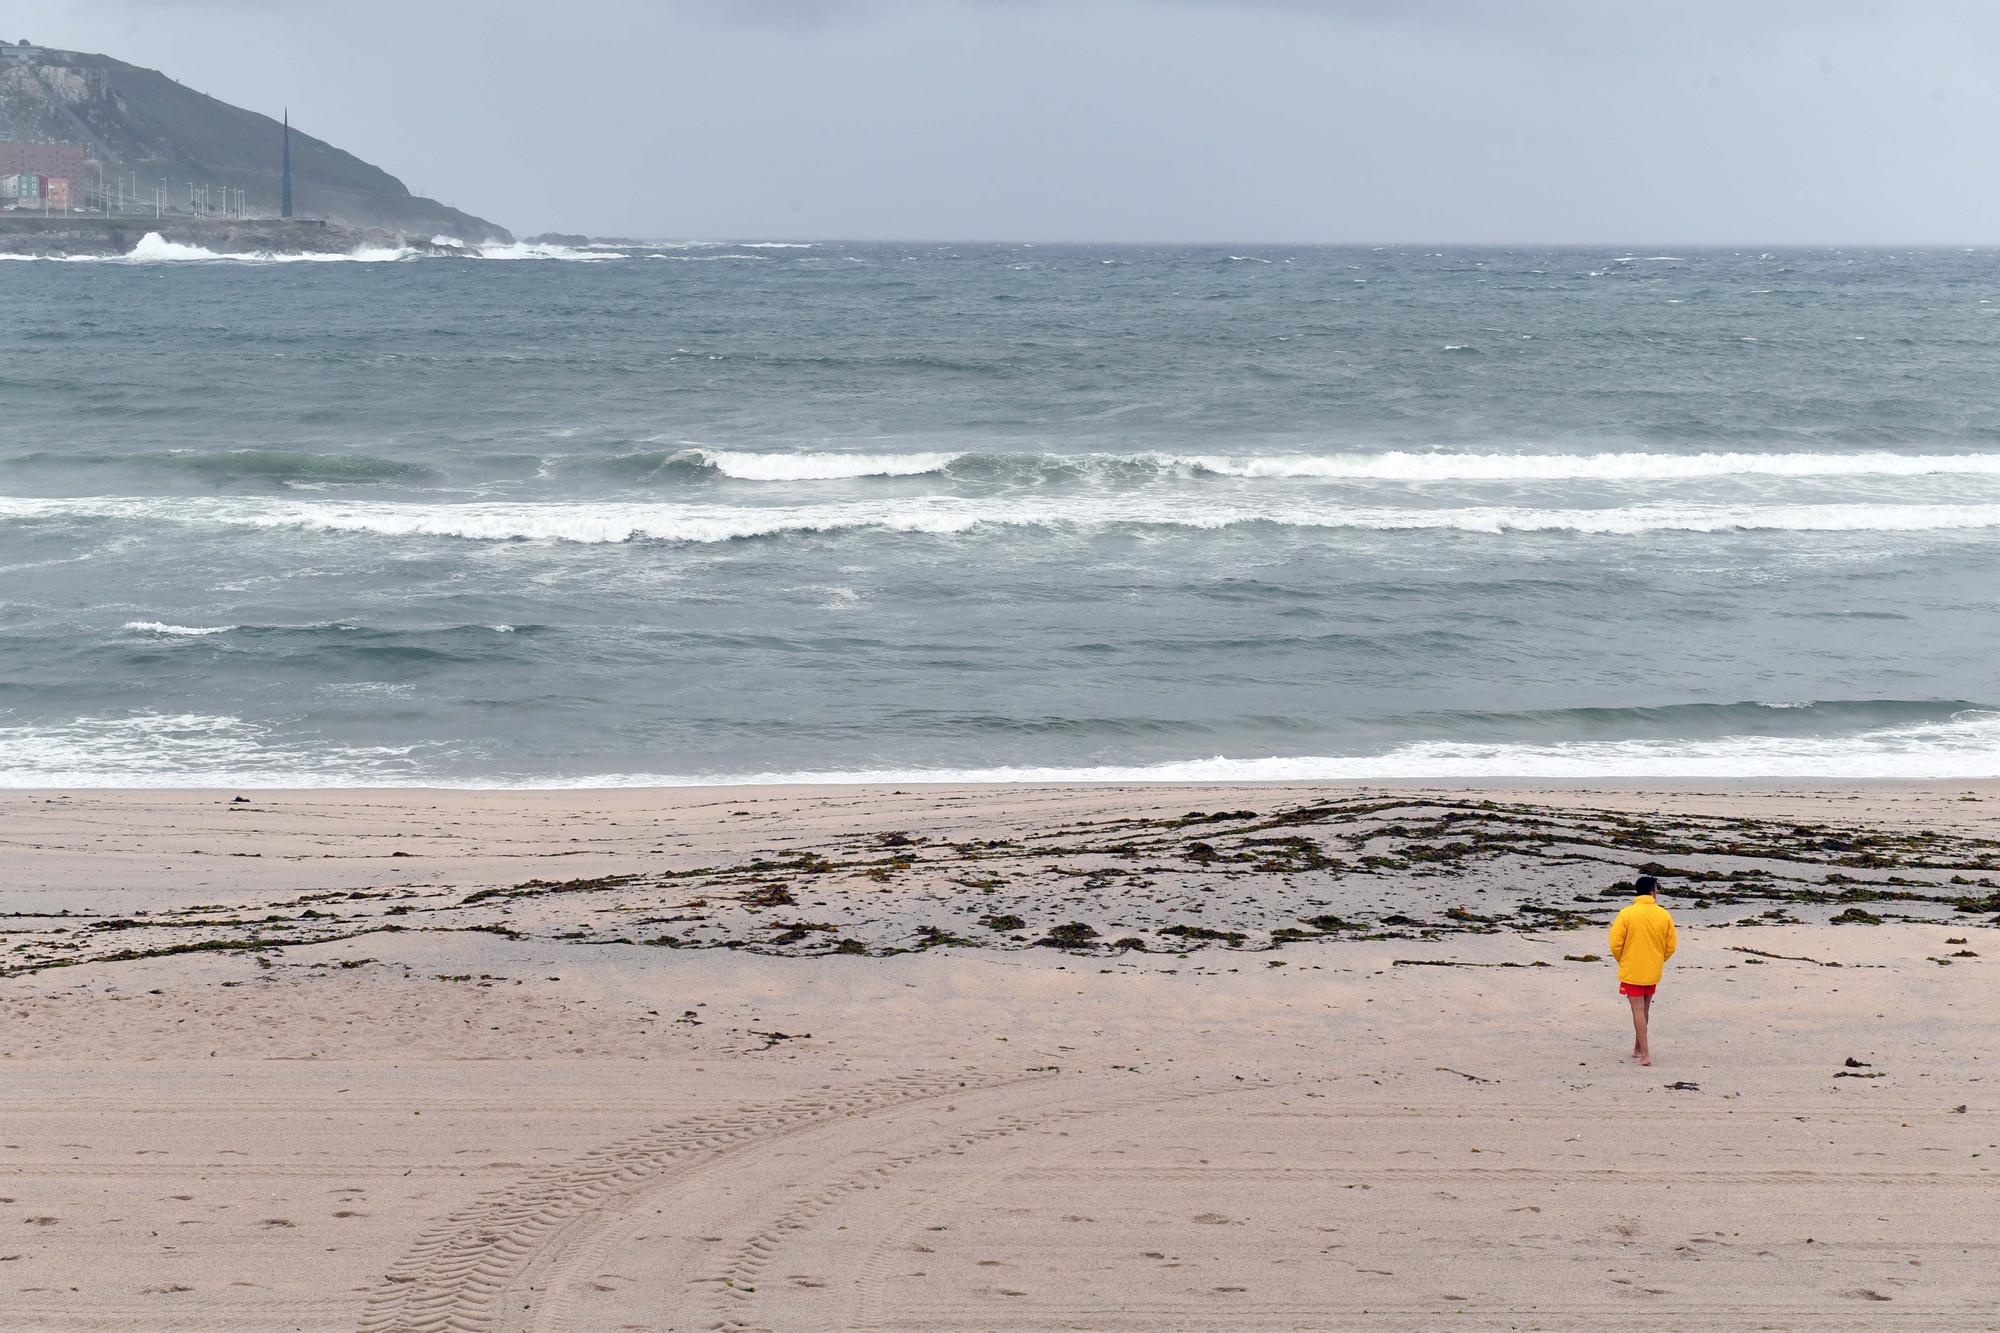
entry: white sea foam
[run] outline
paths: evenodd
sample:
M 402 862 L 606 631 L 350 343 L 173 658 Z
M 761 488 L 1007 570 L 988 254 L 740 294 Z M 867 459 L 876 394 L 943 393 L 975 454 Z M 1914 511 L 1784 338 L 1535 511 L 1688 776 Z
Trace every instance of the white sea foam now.
M 203 637 L 231 632 L 240 627 L 232 625 L 209 627 L 197 627 L 183 626 L 154 621 L 131 621 L 120 627 L 125 630 L 174 637 Z
M 727 249 L 808 249 L 819 248 L 819 243 L 785 242 L 769 241 L 747 242 L 704 240 L 687 240 L 683 241 L 658 241 L 624 247 L 628 249 L 651 250 Z
M 1034 527 L 1086 531 L 1124 527 L 1214 530 L 1251 525 L 1334 531 L 1451 531 L 1489 535 L 1528 534 L 1623 536 L 1651 533 L 1784 532 L 1936 533 L 2000 529 L 2000 504 L 1650 505 L 1597 509 L 1545 509 L 1494 505 L 1429 509 L 1309 504 L 1223 504 L 1198 496 L 1139 496 L 973 499 L 925 496 L 789 505 L 696 505 L 660 502 L 479 502 L 449 503 L 276 500 L 260 498 L 0 498 L 0 521 L 94 519 L 252 529 L 282 529 L 494 541 L 535 541 L 598 544 L 642 540 L 707 543 L 799 533 L 869 530 L 950 536 L 983 527 Z
M 431 238 L 431 245 L 462 251 L 466 257 L 496 260 L 557 260 L 573 262 L 602 262 L 622 260 L 628 257 L 623 253 L 597 246 L 575 247 L 551 243 L 510 242 L 487 241 L 469 244 L 455 237 L 440 234 Z
M 689 451 L 688 456 L 698 458 L 728 477 L 746 480 L 771 481 L 833 480 L 878 476 L 912 476 L 941 471 L 964 455 L 958 453 L 934 452 L 875 454 L 828 452 L 778 453 L 731 451 L 703 448 Z
M 348 253 L 275 253 L 265 252 L 243 253 L 221 253 L 198 246 L 167 241 L 158 233 L 147 233 L 123 261 L 134 263 L 208 262 L 253 264 L 362 262 L 367 263 L 397 262 L 415 257 L 415 250 L 397 247 L 364 247 Z
M 1537 744 L 1482 744 L 1440 741 L 1415 742 L 1378 755 L 1218 757 L 1139 765 L 898 769 L 744 774 L 710 778 L 661 777 L 609 780 L 602 785 L 675 785 L 683 783 L 832 784 L 885 783 L 1196 783 L 1361 781 L 1368 782 L 1516 779 L 1561 780 L 1709 778 L 1722 779 L 1968 780 L 2000 777 L 2000 712 L 1963 713 L 1948 721 L 1836 736 L 1786 738 L 1746 735 L 1697 740 L 1616 740 Z
M 1716 452 L 1689 454 L 1618 452 L 1579 454 L 1384 451 L 1377 453 L 1284 454 L 1030 454 L 985 456 L 1004 465 L 1123 471 L 1135 465 L 1247 480 L 1339 480 L 1426 483 L 1545 481 L 1651 482 L 1749 477 L 1830 478 L 1957 476 L 2000 477 L 2000 454 L 1903 454 L 1884 451 L 1845 453 L 1794 452 L 1788 453 Z M 741 479 L 783 481 L 840 480 L 871 476 L 907 476 L 940 471 L 975 455 L 968 451 L 915 451 L 907 453 L 769 452 L 700 448 L 683 457 L 701 456 L 724 474 Z
M 416 251 L 394 246 L 369 246 L 341 254 L 273 254 L 264 250 L 253 252 L 222 252 L 167 239 L 158 232 L 146 232 L 128 254 L 72 254 L 51 261 L 63 264 L 391 264 L 416 257 Z
M 621 252 L 578 248 L 554 244 L 536 244 L 518 242 L 510 244 L 484 243 L 468 248 L 474 257 L 490 260 L 554 260 L 570 262 L 597 263 L 625 260 L 627 256 Z
M 1970 711 L 1939 721 L 1832 736 L 1786 737 L 1739 735 L 1696 740 L 1601 740 L 1538 744 L 1481 744 L 1432 740 L 1409 743 L 1380 754 L 1332 756 L 1207 757 L 1146 764 L 1081 766 L 908 767 L 838 770 L 560 775 L 514 780 L 466 779 L 431 770 L 412 747 L 319 747 L 305 756 L 274 742 L 266 729 L 229 716 L 147 714 L 79 719 L 51 726 L 0 725 L 0 788 L 149 786 L 242 788 L 427 785 L 479 789 L 768 784 L 1058 783 L 1199 784 L 1258 782 L 1671 779 L 1970 780 L 2000 777 L 2000 712 Z
M 265 265 L 269 264 L 358 262 L 369 263 L 397 262 L 417 257 L 417 252 L 408 248 L 367 247 L 344 253 L 217 252 L 201 246 L 169 241 L 158 232 L 149 232 L 125 255 L 99 256 L 47 256 L 45 262 L 69 263 L 156 264 L 184 263 Z M 37 260 L 45 258 L 36 256 L 0 256 L 6 258 Z
M 377 263 L 401 262 L 425 257 L 422 251 L 406 247 L 362 247 L 350 252 L 329 253 L 219 252 L 205 247 L 167 240 L 159 232 L 149 232 L 124 256 L 50 256 L 47 262 L 137 264 L 197 263 L 214 264 Z M 432 244 L 462 248 L 466 258 L 501 260 L 555 260 L 575 262 L 605 262 L 626 259 L 623 253 L 579 249 L 557 245 L 501 244 L 495 243 L 467 246 L 453 237 L 434 237 Z M 0 256 L 15 259 L 38 259 L 34 256 Z
M 222 259 L 223 255 L 199 246 L 168 241 L 156 232 L 148 232 L 135 246 L 127 257 L 139 262 L 205 261 Z
M 82 717 L 54 725 L 0 724 L 0 788 L 45 787 L 299 787 L 408 785 L 418 776 L 409 759 L 416 747 L 316 747 L 311 757 L 289 754 L 271 743 L 268 729 L 229 715 L 138 713 L 109 717 Z

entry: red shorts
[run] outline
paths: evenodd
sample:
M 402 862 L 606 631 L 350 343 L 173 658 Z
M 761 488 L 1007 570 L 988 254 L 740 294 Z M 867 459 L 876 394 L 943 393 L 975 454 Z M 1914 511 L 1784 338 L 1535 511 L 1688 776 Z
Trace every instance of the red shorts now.
M 1619 986 L 1620 994 L 1624 996 L 1637 996 L 1650 997 L 1655 993 L 1656 985 L 1643 985 L 1621 982 Z

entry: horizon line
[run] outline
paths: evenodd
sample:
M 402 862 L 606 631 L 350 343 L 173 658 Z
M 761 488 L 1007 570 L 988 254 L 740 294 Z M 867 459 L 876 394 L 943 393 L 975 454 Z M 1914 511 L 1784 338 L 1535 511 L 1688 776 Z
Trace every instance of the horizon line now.
M 782 233 L 745 232 L 720 240 L 714 235 L 610 235 L 551 228 L 515 233 L 520 240 L 535 236 L 580 236 L 594 244 L 739 244 L 774 243 L 827 245 L 1155 248 L 1254 248 L 1386 250 L 1430 249 L 1453 250 L 1605 250 L 1678 249 L 1693 252 L 1760 250 L 2000 250 L 2000 238 L 1984 240 L 1704 241 L 1387 241 L 1179 239 L 1111 240 L 847 236 L 804 237 Z

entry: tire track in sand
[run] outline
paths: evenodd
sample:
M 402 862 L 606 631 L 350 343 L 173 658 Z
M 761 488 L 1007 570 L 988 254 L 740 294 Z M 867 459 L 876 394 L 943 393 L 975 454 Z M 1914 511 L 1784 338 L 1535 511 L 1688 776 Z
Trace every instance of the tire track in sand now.
M 852 1170 L 820 1181 L 811 1191 L 794 1197 L 791 1206 L 764 1221 L 736 1251 L 713 1292 L 713 1333 L 749 1333 L 771 1327 L 753 1317 L 756 1296 L 767 1268 L 786 1241 L 811 1231 L 822 1215 L 851 1194 L 880 1188 L 906 1168 L 947 1155 L 965 1155 L 989 1144 L 1024 1134 L 1053 1130 L 1077 1120 L 1177 1101 L 1225 1094 L 1239 1089 L 1178 1088 L 1138 1090 L 1104 1087 L 1075 1090 L 1051 1104 L 1001 1113 Z
M 535 1171 L 510 1186 L 484 1194 L 427 1228 L 369 1296 L 359 1322 L 360 1333 L 471 1333 L 520 1326 L 532 1318 L 534 1270 L 547 1265 L 576 1229 L 635 1194 L 664 1181 L 819 1127 L 863 1118 L 921 1101 L 1045 1079 L 1043 1074 L 982 1075 L 973 1070 L 890 1078 L 843 1089 L 822 1090 L 771 1103 L 748 1103 L 721 1113 L 671 1123 L 593 1150 L 572 1161 Z

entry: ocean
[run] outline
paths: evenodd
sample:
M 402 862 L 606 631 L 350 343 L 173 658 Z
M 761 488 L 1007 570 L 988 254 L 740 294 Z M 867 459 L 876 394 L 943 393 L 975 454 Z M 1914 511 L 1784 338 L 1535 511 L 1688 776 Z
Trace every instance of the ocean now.
M 126 261 L 0 263 L 0 785 L 592 785 L 731 780 L 1964 777 L 2000 774 L 2000 282 L 1993 251 L 1491 249 L 690 243 L 586 250 L 516 245 L 478 262 L 374 253 L 350 262 L 239 261 L 153 244 Z

